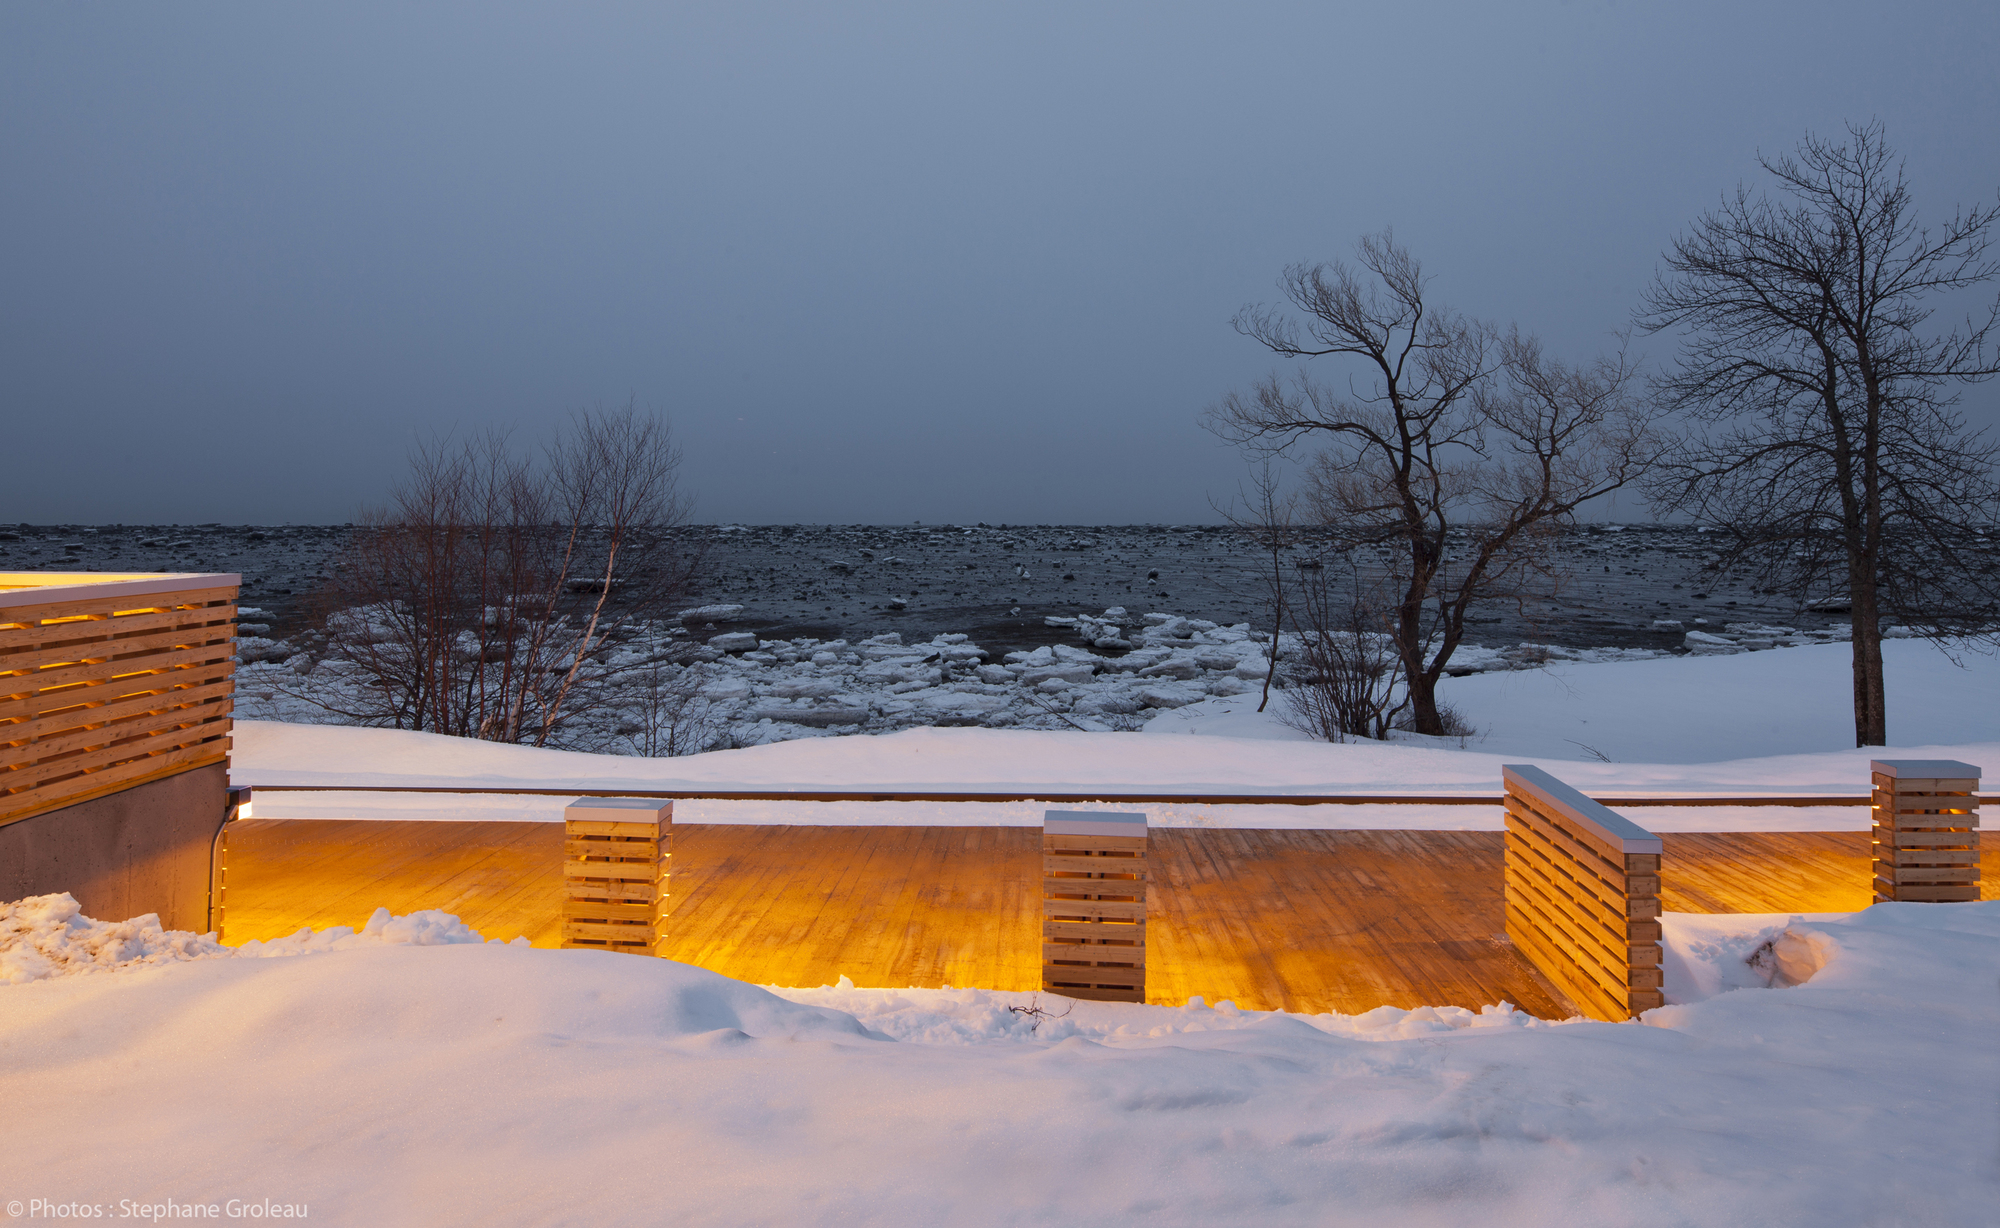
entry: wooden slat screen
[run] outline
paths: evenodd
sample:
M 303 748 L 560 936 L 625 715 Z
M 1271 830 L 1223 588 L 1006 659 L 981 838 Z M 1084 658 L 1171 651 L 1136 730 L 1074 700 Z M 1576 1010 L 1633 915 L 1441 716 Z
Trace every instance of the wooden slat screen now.
M 1896 760 L 1872 762 L 1874 901 L 1968 902 L 1980 899 L 1979 767 L 1961 762 L 1945 760 Z
M 1146 994 L 1146 922 L 1148 870 L 1148 829 L 1145 815 L 1052 811 L 1046 813 L 1043 840 L 1042 989 L 1071 998 L 1144 1003 Z
M 564 896 L 561 906 L 561 946 L 656 956 L 666 935 L 669 897 L 673 802 L 627 797 L 580 799 L 565 809 L 563 869 Z
M 1659 839 L 1536 767 L 1521 765 L 1504 765 L 1506 815 L 1505 894 L 1508 935 L 1519 949 L 1585 1012 L 1598 1020 L 1621 1021 L 1663 1004 L 1659 904 L 1662 844 Z
M 9 823 L 229 758 L 233 702 L 233 645 L 238 588 L 231 584 L 134 594 L 94 595 L 71 587 L 60 602 L 0 605 L 0 824 Z M 33 601 L 32 588 L 4 594 L 12 603 Z

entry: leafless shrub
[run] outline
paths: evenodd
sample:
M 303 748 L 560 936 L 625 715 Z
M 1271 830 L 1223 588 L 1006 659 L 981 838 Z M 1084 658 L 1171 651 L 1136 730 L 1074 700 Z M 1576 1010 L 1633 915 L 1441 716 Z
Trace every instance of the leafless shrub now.
M 1284 723 L 1325 741 L 1344 742 L 1351 738 L 1384 740 L 1397 719 L 1407 712 L 1410 702 L 1400 655 L 1391 637 L 1382 631 L 1379 617 L 1359 592 L 1342 592 L 1322 569 L 1293 583 L 1290 604 L 1296 625 L 1297 652 L 1286 668 L 1285 705 L 1279 716 Z
M 348 720 L 500 741 L 549 745 L 561 728 L 612 697 L 625 677 L 657 659 L 633 642 L 640 630 L 660 624 L 685 595 L 697 559 L 674 532 L 688 510 L 676 482 L 680 457 L 662 420 L 626 410 L 577 413 L 538 458 L 517 454 L 504 433 L 490 432 L 459 442 L 436 438 L 413 451 L 411 475 L 393 491 L 390 507 L 369 514 L 311 604 L 325 651 L 344 675 L 340 686 L 314 688 L 308 698 Z
M 1030 1032 L 1037 1031 L 1042 1023 L 1066 1017 L 1074 1008 L 1074 1001 L 1070 1002 L 1060 1014 L 1053 1013 L 1040 1005 L 1038 994 L 1026 1006 L 1010 1005 L 1006 1008 L 1011 1012 L 1032 1020 Z
M 627 682 L 622 710 L 626 717 L 618 732 L 626 738 L 633 752 L 646 757 L 673 757 L 716 749 L 728 726 L 725 715 L 701 694 L 702 677 L 696 669 L 654 662 Z

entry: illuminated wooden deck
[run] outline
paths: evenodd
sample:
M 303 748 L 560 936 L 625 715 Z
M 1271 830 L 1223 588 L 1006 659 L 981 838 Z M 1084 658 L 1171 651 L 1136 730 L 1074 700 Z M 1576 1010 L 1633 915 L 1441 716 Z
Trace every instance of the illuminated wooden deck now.
M 1504 999 L 1541 1016 L 1567 1015 L 1555 992 L 1504 939 L 1500 832 L 1160 829 L 1153 830 L 1155 874 L 1150 901 L 1149 1000 L 1176 1005 L 1196 994 L 1256 1009 L 1357 1012 L 1381 1005 L 1481 1005 Z M 820 985 L 847 974 L 857 985 L 1036 989 L 1040 979 L 1040 828 L 988 827 L 831 827 L 679 824 L 674 836 L 672 957 L 759 984 Z M 233 943 L 333 925 L 361 926 L 378 905 L 400 914 L 431 907 L 455 913 L 491 938 L 525 935 L 538 946 L 556 946 L 562 828 L 560 823 L 249 820 L 230 827 L 225 852 L 225 939 Z M 1667 834 L 1663 905 L 1673 912 L 1855 911 L 1870 903 L 1867 833 Z M 1985 898 L 1995 896 L 1994 853 L 1987 853 Z

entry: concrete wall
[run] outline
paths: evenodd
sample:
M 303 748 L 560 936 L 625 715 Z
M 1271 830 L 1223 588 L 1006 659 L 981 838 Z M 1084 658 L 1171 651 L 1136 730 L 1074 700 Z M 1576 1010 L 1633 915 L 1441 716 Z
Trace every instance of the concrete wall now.
M 156 912 L 167 929 L 206 930 L 211 843 L 225 812 L 228 771 L 226 764 L 213 764 L 0 827 L 0 901 L 67 891 L 79 900 L 86 915 L 105 921 L 117 921 Z

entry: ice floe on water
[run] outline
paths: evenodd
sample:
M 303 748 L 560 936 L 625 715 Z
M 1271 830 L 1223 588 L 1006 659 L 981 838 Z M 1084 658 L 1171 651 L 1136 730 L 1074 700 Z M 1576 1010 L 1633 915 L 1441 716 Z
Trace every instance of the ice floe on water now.
M 599 663 L 612 679 L 609 702 L 577 718 L 566 734 L 567 745 L 613 753 L 663 753 L 646 741 L 647 717 L 664 693 L 685 696 L 685 714 L 703 732 L 672 752 L 758 745 L 807 737 L 956 725 L 1093 732 L 1137 730 L 1165 711 L 1261 692 L 1268 677 L 1282 690 L 1300 645 L 1291 633 L 1277 637 L 1278 669 L 1272 670 L 1272 634 L 1245 623 L 1225 624 L 1163 612 L 1133 614 L 1123 607 L 1045 618 L 1052 630 L 1072 632 L 1075 640 L 996 654 L 959 632 L 910 643 L 897 631 L 859 639 L 763 639 L 751 631 L 717 629 L 743 611 L 741 604 L 720 603 L 686 609 L 676 621 L 625 627 Z M 239 642 L 238 713 L 253 720 L 326 721 L 371 681 L 362 666 L 289 643 L 252 635 Z M 1452 676 L 1539 669 L 1560 663 L 1588 664 L 1730 654 L 1838 641 L 1845 632 L 1745 623 L 1687 629 L 1677 620 L 1660 620 L 1664 629 L 1685 631 L 1678 648 L 1576 647 L 1528 642 L 1502 647 L 1462 644 L 1448 664 Z M 365 611 L 342 615 L 365 623 Z

